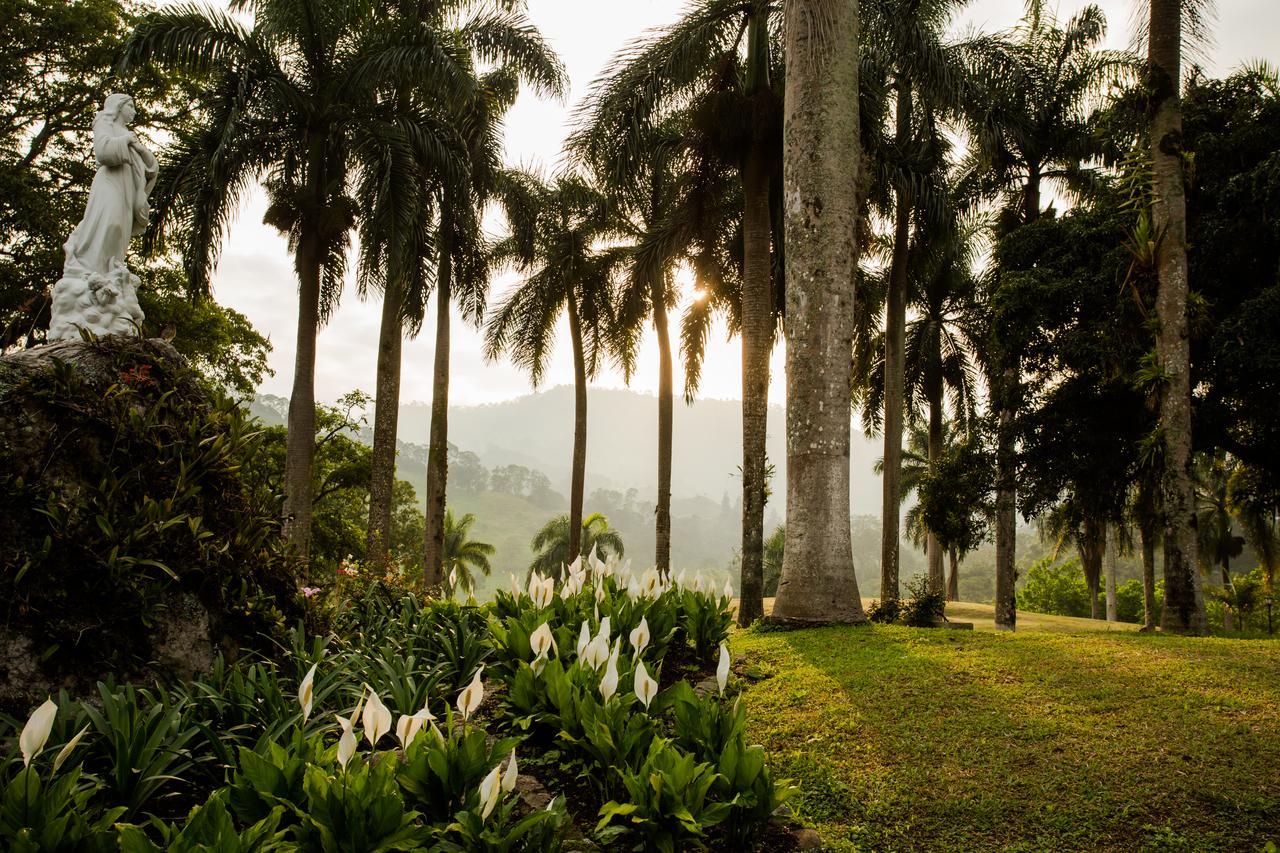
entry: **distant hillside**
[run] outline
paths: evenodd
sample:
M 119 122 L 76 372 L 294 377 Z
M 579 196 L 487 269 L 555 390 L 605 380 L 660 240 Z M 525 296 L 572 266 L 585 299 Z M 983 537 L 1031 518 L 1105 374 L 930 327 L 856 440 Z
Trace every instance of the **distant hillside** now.
M 573 392 L 570 386 L 561 386 L 496 404 L 450 408 L 450 441 L 479 455 L 486 465 L 519 464 L 545 472 L 559 491 L 568 492 L 573 423 Z M 631 487 L 650 500 L 656 495 L 657 397 L 625 390 L 591 389 L 588 395 L 587 493 L 602 488 L 624 492 Z M 672 497 L 706 497 L 714 501 L 739 492 L 738 470 L 741 460 L 741 405 L 738 401 L 699 400 L 690 405 L 678 400 L 675 406 Z M 868 440 L 855 427 L 851 452 L 852 471 L 851 508 L 852 514 L 879 513 L 881 486 L 872 466 L 881 453 L 878 441 Z M 785 486 L 785 412 L 776 405 L 769 412 L 768 458 L 778 468 L 772 485 L 775 495 L 781 495 Z M 407 442 L 426 444 L 429 433 L 429 404 L 414 402 L 400 406 L 400 437 Z

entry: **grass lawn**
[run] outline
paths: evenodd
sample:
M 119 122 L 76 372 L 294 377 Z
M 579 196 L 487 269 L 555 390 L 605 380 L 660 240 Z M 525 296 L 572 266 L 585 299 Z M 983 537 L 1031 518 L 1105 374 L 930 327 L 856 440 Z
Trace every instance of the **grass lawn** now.
M 793 632 L 737 632 L 731 643 L 747 660 L 745 698 L 751 735 L 768 748 L 780 775 L 794 777 L 804 789 L 794 809 L 835 850 L 975 850 L 1261 851 L 1270 840 L 1280 843 L 1280 641 L 1169 638 L 1126 631 L 1080 631 L 1054 616 L 1033 631 L 1037 618 L 1019 613 L 1019 633 L 873 627 L 816 629 Z M 981 625 L 980 605 L 953 605 L 948 614 Z

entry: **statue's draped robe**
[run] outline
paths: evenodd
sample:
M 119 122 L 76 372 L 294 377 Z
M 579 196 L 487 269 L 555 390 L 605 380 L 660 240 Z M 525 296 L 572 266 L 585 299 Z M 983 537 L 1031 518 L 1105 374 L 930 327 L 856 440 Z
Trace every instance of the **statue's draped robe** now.
M 129 141 L 132 135 L 128 128 L 108 116 L 100 116 L 94 124 L 94 153 L 99 166 L 93 181 L 84 217 L 64 245 L 66 254 L 63 277 L 84 277 L 91 273 L 107 274 L 112 257 L 124 262 L 131 236 L 144 232 L 150 213 L 147 198 L 156 180 L 158 164 L 152 154 L 129 147 Z

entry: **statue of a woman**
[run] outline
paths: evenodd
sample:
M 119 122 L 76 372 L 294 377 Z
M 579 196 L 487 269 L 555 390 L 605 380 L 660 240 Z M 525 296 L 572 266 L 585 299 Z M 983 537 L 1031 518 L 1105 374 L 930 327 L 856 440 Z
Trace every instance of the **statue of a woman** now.
M 124 263 L 131 237 L 144 231 L 150 216 L 148 196 L 156 181 L 159 164 L 128 127 L 135 115 L 134 101 L 126 94 L 109 94 L 94 120 L 94 153 L 99 166 L 92 183 L 84 217 L 64 244 L 65 256 L 63 275 L 53 288 L 48 340 L 78 340 L 84 330 L 97 335 L 138 333 L 144 318 L 136 297 L 137 280 Z
M 107 274 L 113 257 L 123 262 L 132 236 L 144 232 L 150 215 L 148 196 L 155 183 L 158 169 L 156 159 L 127 127 L 136 114 L 131 96 L 113 93 L 106 98 L 103 109 L 97 113 L 93 127 L 95 156 L 99 167 L 92 183 L 85 215 L 64 246 L 65 254 L 64 277 L 87 277 L 90 273 Z

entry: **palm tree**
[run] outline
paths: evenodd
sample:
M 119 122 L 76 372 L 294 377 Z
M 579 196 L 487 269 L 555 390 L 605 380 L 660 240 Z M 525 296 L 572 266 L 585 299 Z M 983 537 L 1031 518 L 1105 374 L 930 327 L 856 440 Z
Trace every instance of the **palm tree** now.
M 894 196 L 893 248 L 885 289 L 885 333 L 883 337 L 883 437 L 887 474 L 883 479 L 881 570 L 881 600 L 896 600 L 900 593 L 899 562 L 900 550 L 899 509 L 902 487 L 899 477 L 901 465 L 904 400 L 904 356 L 908 286 L 907 265 L 913 211 L 932 207 L 932 179 L 938 171 L 928 152 L 934 146 L 922 145 L 916 125 L 918 110 L 952 110 L 963 100 L 964 68 L 954 51 L 943 44 L 942 33 L 951 15 L 965 4 L 962 0 L 872 0 L 863 5 L 864 17 L 874 18 L 875 24 L 867 27 L 867 47 L 883 56 L 882 72 L 891 77 L 896 101 L 893 144 L 887 169 Z M 922 147 L 926 162 L 918 163 Z
M 453 64 L 453 73 L 469 78 L 470 87 L 463 92 L 418 87 L 400 96 L 439 106 L 465 148 L 469 170 L 456 182 L 439 175 L 427 175 L 423 209 L 417 214 L 417 257 L 434 275 L 437 300 L 435 367 L 427 488 L 426 565 L 428 586 L 438 582 L 443 534 L 445 464 L 447 455 L 447 391 L 451 294 L 455 289 L 465 317 L 479 323 L 488 281 L 484 242 L 478 222 L 501 167 L 501 119 L 525 83 L 542 95 L 561 95 L 564 89 L 564 69 L 516 4 L 504 9 L 477 11 L 461 0 L 426 5 L 407 0 L 394 10 L 401 20 L 436 30 L 451 49 L 442 59 Z M 391 487 L 394 481 L 402 339 L 420 330 L 432 276 L 424 274 L 410 280 L 384 282 L 374 422 L 373 477 L 370 500 L 369 558 L 386 559 L 387 545 L 383 533 L 391 518 Z M 498 66 L 482 74 L 478 66 L 493 63 Z
M 849 372 L 853 353 L 856 222 L 859 212 L 856 175 L 860 168 L 858 0 L 793 0 L 786 5 L 786 46 L 787 68 L 784 123 L 784 229 L 788 287 L 786 291 L 788 482 L 784 565 L 773 617 L 790 622 L 865 622 L 852 561 L 849 503 L 849 465 L 851 386 Z
M 762 615 L 762 575 L 769 364 L 776 326 L 774 254 L 778 173 L 781 101 L 772 81 L 776 72 L 772 28 L 784 4 L 778 0 L 697 0 L 676 24 L 625 50 L 615 71 L 598 81 L 584 107 L 582 127 L 570 145 L 612 185 L 623 184 L 639 171 L 654 130 L 673 112 L 690 107 L 696 136 L 717 159 L 737 173 L 741 194 L 741 285 L 735 313 L 743 347 L 743 512 L 740 624 L 748 624 Z
M 573 542 L 570 517 L 566 515 L 556 516 L 540 529 L 530 544 L 535 556 L 529 570 L 547 576 L 560 578 L 565 567 L 580 555 L 589 555 L 594 550 L 600 559 L 623 556 L 625 551 L 624 545 L 618 532 L 610 527 L 607 517 L 600 513 L 592 513 L 583 520 L 577 531 L 577 543 Z
M 470 539 L 470 530 L 476 519 L 474 514 L 467 513 L 457 520 L 451 510 L 446 510 L 444 519 L 445 543 L 443 558 L 444 577 L 448 581 L 451 592 L 459 586 L 469 592 L 475 592 L 475 570 L 488 577 L 492 570 L 489 559 L 495 552 L 495 547 L 491 544 Z
M 505 207 L 521 216 L 522 182 L 502 167 L 501 119 L 514 103 L 521 79 L 529 81 L 543 94 L 563 95 L 566 84 L 565 72 L 549 49 L 539 42 L 540 50 L 527 50 L 507 56 L 507 64 L 481 77 L 484 96 L 459 121 L 472 161 L 470 181 L 453 192 L 446 188 L 440 209 L 436 299 L 436 336 L 426 493 L 425 566 L 429 576 L 439 564 L 444 535 L 443 518 L 446 496 L 448 447 L 448 412 L 451 304 L 455 300 L 461 305 L 463 317 L 479 326 L 485 306 L 489 279 L 488 250 L 479 221 L 486 204 L 497 195 Z
M 1164 466 L 1161 487 L 1164 516 L 1164 561 L 1165 595 L 1162 628 L 1178 632 L 1203 633 L 1207 627 L 1196 549 L 1195 496 L 1192 469 L 1190 338 L 1187 313 L 1188 289 L 1184 154 L 1182 149 L 1181 64 L 1184 19 L 1191 37 L 1203 26 L 1203 0 L 1150 0 L 1146 78 L 1150 125 L 1149 140 L 1153 169 L 1152 223 L 1158 236 L 1155 259 L 1159 284 L 1156 303 L 1158 324 L 1156 355 L 1162 376 L 1159 416 Z
M 1096 49 L 1105 34 L 1105 18 L 1098 7 L 1089 4 L 1062 26 L 1047 9 L 1046 0 L 1027 0 L 1026 15 L 1011 32 L 968 40 L 965 46 L 977 85 L 965 112 L 973 147 L 962 168 L 961 195 L 979 200 L 996 199 L 1000 201 L 1003 232 L 1037 220 L 1042 214 L 1042 190 L 1046 181 L 1079 196 L 1094 184 L 1094 173 L 1081 165 L 1097 152 L 1099 143 L 1091 131 L 1093 109 L 1104 86 L 1132 72 L 1132 61 L 1126 53 Z M 996 627 L 1012 630 L 1015 623 L 1014 589 L 1016 550 L 1016 479 L 1015 414 L 1022 394 L 1016 341 L 988 342 L 985 364 L 992 405 L 997 416 L 996 555 Z
M 353 201 L 350 190 L 359 182 L 382 181 L 397 200 L 388 209 L 416 210 L 424 173 L 457 176 L 466 170 L 454 132 L 428 107 L 383 96 L 414 84 L 466 92 L 471 85 L 439 60 L 445 48 L 431 30 L 402 28 L 370 0 L 334 0 L 317 16 L 311 0 L 239 0 L 232 9 L 253 14 L 252 29 L 223 12 L 182 7 L 150 13 L 141 20 L 125 48 L 124 67 L 153 63 L 195 74 L 203 83 L 194 106 L 207 117 L 195 130 L 181 134 L 166 154 L 153 200 L 157 213 L 157 240 L 176 228 L 185 242 L 186 269 L 194 292 L 205 291 L 231 217 L 248 186 L 263 179 L 270 202 L 265 220 L 290 238 L 299 285 L 299 315 L 294 382 L 289 404 L 285 491 L 285 533 L 304 557 L 309 552 L 315 426 L 314 381 L 317 330 L 341 294 L 351 231 L 369 213 Z M 398 263 L 412 228 L 401 228 L 391 260 Z
M 568 532 L 571 552 L 580 553 L 586 456 L 587 382 L 596 375 L 613 331 L 611 283 L 628 250 L 625 246 L 599 247 L 622 230 L 612 217 L 609 202 L 588 180 L 572 175 L 559 178 L 550 186 L 529 182 L 529 217 L 513 223 L 513 234 L 495 250 L 495 257 L 516 263 L 524 278 L 495 310 L 486 324 L 485 358 L 492 360 L 506 352 L 516 365 L 529 370 L 534 388 L 540 384 L 554 341 L 556 324 L 562 312 L 567 316 L 575 373 L 575 419 Z

